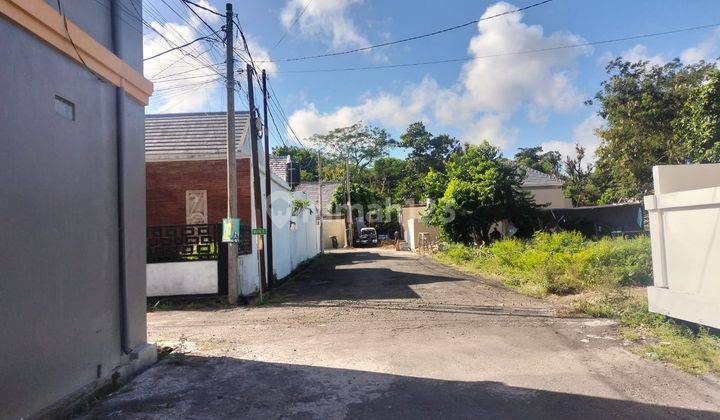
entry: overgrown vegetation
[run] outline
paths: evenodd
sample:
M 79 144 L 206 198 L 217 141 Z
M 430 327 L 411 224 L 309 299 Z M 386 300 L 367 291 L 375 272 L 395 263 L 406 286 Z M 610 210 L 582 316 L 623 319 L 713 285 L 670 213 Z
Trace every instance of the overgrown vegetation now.
M 433 256 L 441 262 L 451 264 L 465 270 L 497 276 L 507 285 L 523 293 L 537 297 L 563 296 L 576 312 L 597 317 L 614 318 L 621 322 L 623 336 L 636 344 L 636 350 L 646 357 L 669 362 L 686 371 L 698 374 L 710 372 L 720 374 L 720 339 L 703 329 L 698 332 L 657 314 L 648 312 L 645 295 L 637 287 L 652 284 L 652 274 L 649 238 L 588 240 L 576 232 L 551 233 L 538 232 L 528 241 L 513 239 L 494 242 L 489 246 L 475 247 L 457 243 L 448 244 Z
M 478 145 L 468 145 L 451 156 L 444 173 L 431 170 L 424 179 L 425 189 L 429 197 L 434 200 L 423 219 L 426 223 L 437 226 L 445 237 L 464 243 L 488 243 L 492 240 L 491 229 L 494 223 L 510 218 L 516 226 L 528 225 L 527 221 L 532 219 L 538 207 L 529 193 L 521 189 L 526 172 L 516 164 L 504 158 L 499 149 L 485 141 Z
M 291 204 L 291 212 L 292 216 L 298 216 L 306 210 L 310 210 L 311 206 L 310 200 L 306 199 L 293 198 Z

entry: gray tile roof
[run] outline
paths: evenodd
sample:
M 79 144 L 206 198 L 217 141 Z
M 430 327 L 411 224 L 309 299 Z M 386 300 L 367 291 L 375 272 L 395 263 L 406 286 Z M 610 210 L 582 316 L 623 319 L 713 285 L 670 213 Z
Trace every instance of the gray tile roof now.
M 531 168 L 527 167 L 522 167 L 526 172 L 526 178 L 521 186 L 529 188 L 532 187 L 563 186 L 563 181 L 555 176 L 547 174 Z
M 270 156 L 270 171 L 288 183 L 288 176 L 287 172 L 288 164 L 291 160 L 289 154 L 284 156 Z
M 145 116 L 145 149 L 146 161 L 173 160 L 220 159 L 226 157 L 227 145 L 226 135 L 227 131 L 226 113 L 222 112 L 206 113 L 150 114 Z M 239 110 L 236 114 L 236 141 L 238 153 L 242 148 L 249 123 L 249 112 Z
M 323 214 L 325 215 L 329 214 L 328 208 L 333 196 L 335 192 L 342 183 L 340 182 L 323 182 L 322 188 L 323 198 Z M 319 184 L 316 182 L 302 182 L 294 188 L 297 191 L 304 192 L 311 201 L 319 205 Z

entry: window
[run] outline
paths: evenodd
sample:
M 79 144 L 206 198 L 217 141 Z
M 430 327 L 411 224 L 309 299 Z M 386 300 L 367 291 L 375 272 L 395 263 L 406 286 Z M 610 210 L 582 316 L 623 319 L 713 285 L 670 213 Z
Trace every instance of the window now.
M 75 105 L 71 102 L 61 97 L 56 95 L 55 98 L 55 110 L 57 114 L 71 121 L 75 121 Z

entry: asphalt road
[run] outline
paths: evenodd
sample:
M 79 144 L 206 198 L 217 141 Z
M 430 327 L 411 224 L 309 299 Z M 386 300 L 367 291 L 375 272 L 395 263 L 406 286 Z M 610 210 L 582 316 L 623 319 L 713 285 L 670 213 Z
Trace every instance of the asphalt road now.
M 165 359 L 93 409 L 87 417 L 150 418 L 444 418 L 720 418 L 720 381 L 713 377 L 696 377 L 639 357 L 627 349 L 611 321 L 558 317 L 550 304 L 514 293 L 495 281 L 464 275 L 407 252 L 369 250 L 329 253 L 280 288 L 274 304 L 256 307 L 200 311 L 167 311 L 148 314 L 149 342 L 183 347 L 184 356 Z

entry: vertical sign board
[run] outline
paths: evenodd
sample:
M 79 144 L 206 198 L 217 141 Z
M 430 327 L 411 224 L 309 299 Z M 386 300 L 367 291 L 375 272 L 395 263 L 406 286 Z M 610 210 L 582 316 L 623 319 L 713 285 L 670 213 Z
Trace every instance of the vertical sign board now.
M 238 243 L 240 238 L 239 232 L 240 218 L 224 218 L 223 221 L 222 242 L 231 242 Z

